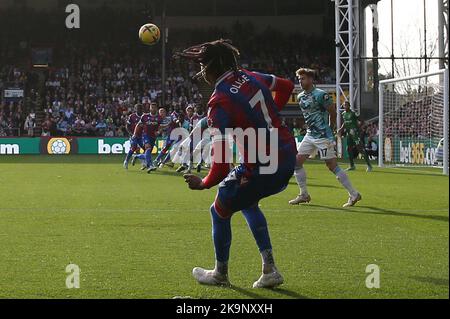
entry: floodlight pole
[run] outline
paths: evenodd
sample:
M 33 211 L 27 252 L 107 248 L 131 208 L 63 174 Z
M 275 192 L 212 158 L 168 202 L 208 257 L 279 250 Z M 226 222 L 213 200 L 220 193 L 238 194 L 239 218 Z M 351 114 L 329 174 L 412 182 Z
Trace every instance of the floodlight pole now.
M 424 27 L 424 67 L 425 73 L 429 72 L 428 71 L 427 62 L 427 17 L 426 4 L 425 0 L 423 0 L 423 9 Z
M 391 12 L 390 16 L 390 20 L 391 28 L 390 27 L 391 35 L 391 77 L 394 78 L 395 78 L 395 64 L 394 45 L 394 11 L 393 0 L 391 0 L 390 3 Z
M 448 12 L 449 8 L 449 0 L 439 0 L 438 3 L 438 42 L 439 56 L 440 60 L 439 65 L 440 69 L 449 68 L 449 16 Z
M 373 95 L 374 103 L 378 102 L 378 98 L 379 74 L 379 62 L 377 58 L 379 54 L 378 50 L 379 34 L 379 29 L 378 8 L 378 4 L 371 4 L 369 6 L 372 12 L 372 32 L 373 38 L 372 47 L 373 45 L 372 52 L 372 56 L 374 57 L 372 60 L 373 84 Z
M 163 104 L 159 107 L 165 107 L 166 97 L 166 1 L 164 0 L 162 2 L 162 8 L 161 29 L 162 50 L 161 54 L 162 62 L 161 83 L 161 89 L 162 93 L 161 98 L 161 104 Z
M 445 69 L 444 74 L 444 120 L 443 124 L 444 126 L 443 131 L 444 135 L 443 156 L 443 172 L 445 175 L 449 175 L 449 69 Z
M 352 109 L 358 114 L 360 114 L 360 64 L 359 62 L 360 48 L 359 7 L 359 0 L 335 0 L 335 33 L 336 55 L 336 106 L 337 114 L 336 123 L 339 128 L 341 124 L 341 118 L 340 114 L 341 106 L 341 98 L 350 103 Z

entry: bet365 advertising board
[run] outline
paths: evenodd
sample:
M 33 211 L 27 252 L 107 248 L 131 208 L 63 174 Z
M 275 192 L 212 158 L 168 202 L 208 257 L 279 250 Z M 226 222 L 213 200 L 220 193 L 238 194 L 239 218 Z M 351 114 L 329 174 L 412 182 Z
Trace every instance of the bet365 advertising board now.
M 23 137 L 21 138 L 0 138 L 0 155 L 19 155 L 42 154 L 59 155 L 82 154 L 112 155 L 117 154 L 124 154 L 128 152 L 130 148 L 130 142 L 128 138 L 114 137 L 39 137 L 29 138 Z M 156 144 L 153 150 L 153 154 L 159 152 L 162 148 L 164 144 L 164 139 L 157 139 Z M 296 137 L 297 143 L 300 143 L 303 137 Z
M 19 155 L 42 154 L 58 155 L 81 154 L 97 154 L 101 155 L 120 154 L 124 154 L 130 150 L 130 141 L 126 138 L 91 137 L 40 137 L 28 138 L 24 137 L 22 138 L 0 138 L 0 155 Z M 152 153 L 158 152 L 163 146 L 164 140 L 158 139 Z
M 388 138 L 390 137 L 384 139 L 384 145 L 385 163 L 392 163 L 416 165 L 427 165 L 431 166 L 435 164 L 439 156 L 439 151 L 437 143 L 428 139 L 417 139 L 406 138 L 402 139 L 396 138 Z
M 28 138 L 25 137 L 21 138 L 0 138 L 0 155 L 39 154 L 61 155 L 78 154 L 94 154 L 101 155 L 124 154 L 130 150 L 130 143 L 128 138 L 122 138 L 116 137 L 112 138 L 106 137 L 42 137 Z M 436 146 L 430 145 L 430 141 L 412 141 L 408 139 L 392 139 L 389 143 L 389 149 L 385 150 L 386 156 L 391 156 L 391 161 L 408 163 L 413 164 L 417 162 L 423 164 L 432 163 L 436 152 Z M 153 154 L 159 152 L 162 148 L 164 143 L 164 139 L 157 139 Z M 342 141 L 343 158 L 347 159 L 346 144 L 345 138 Z M 296 137 L 297 143 L 301 143 L 303 136 Z

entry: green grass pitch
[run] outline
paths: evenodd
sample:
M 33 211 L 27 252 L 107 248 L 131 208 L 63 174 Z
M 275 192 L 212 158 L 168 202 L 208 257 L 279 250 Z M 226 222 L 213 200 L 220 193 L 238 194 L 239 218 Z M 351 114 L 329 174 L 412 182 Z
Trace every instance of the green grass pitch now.
M 312 202 L 308 205 L 291 207 L 286 202 L 299 192 L 293 178 L 284 192 L 261 201 L 260 205 L 268 220 L 275 257 L 279 268 L 285 278 L 285 284 L 274 290 L 255 290 L 250 287 L 260 274 L 260 258 L 254 241 L 241 214 L 237 213 L 232 219 L 233 235 L 230 265 L 231 288 L 206 287 L 198 285 L 190 274 L 194 266 L 212 266 L 214 262 L 209 209 L 215 195 L 215 189 L 200 192 L 189 190 L 181 177 L 168 167 L 148 175 L 133 167 L 126 171 L 121 167 L 122 157 L 78 156 L 64 157 L 2 156 L 0 160 L 0 298 L 172 298 L 177 295 L 195 298 L 449 298 L 449 179 L 436 170 L 375 169 L 373 173 L 366 173 L 362 164 L 349 175 L 354 185 L 363 194 L 363 199 L 355 208 L 341 209 L 348 196 L 322 162 L 311 162 L 306 165 Z M 80 289 L 67 289 L 65 268 L 70 263 L 76 264 L 81 268 Z M 380 289 L 368 289 L 365 284 L 368 264 L 377 264 L 380 270 Z

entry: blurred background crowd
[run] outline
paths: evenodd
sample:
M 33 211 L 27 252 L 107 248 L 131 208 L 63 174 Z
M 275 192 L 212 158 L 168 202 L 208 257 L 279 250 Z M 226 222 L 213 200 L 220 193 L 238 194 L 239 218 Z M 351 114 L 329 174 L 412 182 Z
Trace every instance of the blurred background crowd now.
M 173 53 L 195 44 L 219 38 L 230 38 L 241 51 L 240 63 L 245 68 L 274 74 L 291 79 L 296 83 L 295 70 L 304 65 L 318 70 L 317 84 L 335 84 L 334 61 L 334 52 L 331 41 L 326 41 L 322 38 L 296 33 L 287 35 L 270 28 L 262 32 L 257 32 L 251 23 L 236 22 L 230 29 L 217 28 L 174 30 L 169 31 L 165 58 L 167 72 L 165 105 L 161 104 L 162 87 L 161 82 L 161 53 L 160 44 L 153 47 L 146 47 L 139 42 L 136 35 L 136 17 L 131 14 L 104 10 L 89 12 L 82 29 L 68 33 L 54 27 L 54 17 L 44 13 L 12 11 L 0 14 L 1 24 L 5 26 L 0 33 L 0 88 L 13 87 L 25 89 L 25 97 L 14 101 L 8 101 L 2 96 L 0 100 L 0 136 L 36 136 L 40 135 L 83 136 L 124 136 L 128 134 L 125 129 L 125 122 L 135 103 L 147 103 L 153 100 L 169 112 L 176 111 L 182 114 L 190 103 L 205 112 L 210 90 L 203 83 L 192 80 L 192 76 L 198 71 L 197 66 L 172 59 Z M 51 49 L 52 63 L 48 67 L 36 70 L 30 61 L 30 42 Z M 295 135 L 304 134 L 305 128 L 303 118 L 290 116 L 283 119 Z M 17 26 L 16 18 L 29 16 L 31 23 Z M 32 33 L 32 25 L 38 25 L 41 31 Z M 33 34 L 33 40 L 21 36 Z M 115 23 L 120 18 L 121 24 Z

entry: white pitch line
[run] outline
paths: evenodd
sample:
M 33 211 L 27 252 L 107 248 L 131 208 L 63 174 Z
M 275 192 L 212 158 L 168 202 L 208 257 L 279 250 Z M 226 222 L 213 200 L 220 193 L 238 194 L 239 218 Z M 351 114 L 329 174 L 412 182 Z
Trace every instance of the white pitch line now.
M 0 212 L 31 212 L 35 213 L 60 212 L 68 213 L 73 212 L 86 212 L 91 211 L 105 213 L 114 213 L 118 212 L 129 213 L 163 213 L 172 212 L 176 213 L 178 209 L 126 209 L 104 208 L 96 208 L 54 208 L 44 209 L 40 208 L 36 209 L 32 208 L 0 208 Z M 261 207 L 267 212 L 287 213 L 310 212 L 340 212 L 345 210 L 339 207 L 335 208 L 322 208 L 316 209 L 305 206 L 294 207 L 290 210 L 283 210 L 267 207 Z M 446 212 L 450 211 L 447 209 L 420 210 L 402 209 L 396 209 L 386 208 L 382 207 L 383 210 L 401 213 L 425 213 Z M 345 211 L 351 212 L 357 208 L 359 213 L 362 210 L 369 212 L 384 212 L 381 210 L 355 206 L 353 208 L 349 208 Z M 200 208 L 193 208 L 183 211 L 186 212 L 200 212 L 210 210 L 206 207 L 202 207 Z
M 423 175 L 424 174 L 429 174 L 439 176 L 446 176 L 440 172 L 436 172 L 429 170 L 424 170 L 419 168 L 415 169 L 410 168 L 398 167 L 389 167 L 387 168 L 383 168 L 387 170 L 392 169 L 393 169 L 405 171 L 412 172 Z M 435 168 L 436 170 L 438 169 L 442 170 L 442 168 Z

